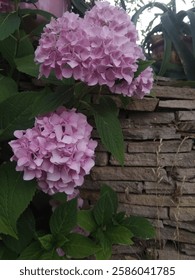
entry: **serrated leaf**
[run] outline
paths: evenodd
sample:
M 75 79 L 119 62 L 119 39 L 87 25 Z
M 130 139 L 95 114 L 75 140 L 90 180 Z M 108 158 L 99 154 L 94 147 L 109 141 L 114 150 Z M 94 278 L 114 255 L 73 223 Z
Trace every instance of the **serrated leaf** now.
M 18 254 L 28 246 L 32 239 L 34 235 L 35 231 L 35 221 L 32 212 L 29 210 L 28 210 L 24 212 L 18 220 L 17 222 L 18 238 L 19 239 L 16 239 L 10 236 L 4 236 L 3 239 L 4 244 L 11 250 L 17 253 Z
M 127 218 L 126 218 L 123 224 L 126 227 L 128 227 L 135 237 L 144 239 L 153 238 L 154 238 L 155 234 L 155 230 L 151 223 L 145 218 L 143 217 L 136 216 L 132 216 Z
M 0 87 L 1 91 L 0 96 L 0 102 L 4 101 L 4 100 L 13 95 L 17 93 L 18 90 L 16 82 L 12 79 L 11 78 L 0 75 Z
M 100 243 L 101 249 L 97 251 L 95 255 L 97 260 L 107 260 L 111 258 L 112 254 L 112 244 L 110 240 L 107 237 L 104 232 L 100 229 L 97 230 L 95 237 L 98 241 Z
M 107 228 L 105 233 L 108 238 L 111 242 L 113 244 L 123 244 L 132 245 L 133 243 L 132 239 L 133 235 L 131 231 L 127 228 L 119 225 L 120 226 L 112 226 L 109 228 Z
M 73 258 L 77 258 L 81 259 L 95 254 L 99 249 L 100 251 L 100 247 L 87 237 L 84 236 L 76 233 L 72 233 L 68 236 L 69 242 L 67 242 L 63 248 L 66 253 L 66 255 L 70 256 Z
M 54 235 L 60 235 L 58 234 L 65 235 L 67 234 L 76 226 L 77 222 L 77 199 L 73 199 L 57 207 L 51 217 L 50 221 L 50 225 L 51 233 Z
M 100 199 L 101 197 L 106 195 L 108 200 L 109 205 L 110 204 L 113 214 L 115 214 L 117 210 L 118 206 L 118 199 L 117 194 L 114 190 L 113 191 L 111 187 L 105 184 L 103 184 L 102 186 L 101 184 L 100 195 Z
M 116 214 L 113 218 L 113 223 L 114 225 L 118 225 L 118 224 L 122 223 L 125 218 L 125 212 L 120 212 Z
M 34 181 L 23 181 L 21 172 L 15 171 L 15 164 L 7 163 L 0 166 L 0 232 L 11 236 L 17 239 L 17 229 L 16 225 L 17 221 L 20 216 L 25 210 L 32 199 L 35 193 L 36 185 Z
M 117 116 L 117 108 L 114 104 L 112 99 L 106 97 L 102 97 L 99 104 L 97 104 L 93 106 L 94 110 L 94 116 L 97 130 L 103 144 L 107 149 L 119 162 L 122 166 L 124 163 L 124 144 L 122 131 L 120 123 Z
M 95 205 L 93 209 L 93 213 L 95 220 L 98 225 L 104 225 L 110 222 L 112 218 L 113 214 L 112 208 L 109 206 L 111 206 L 108 201 L 107 195 L 105 195 L 101 197 Z
M 82 210 L 78 212 L 77 218 L 78 222 L 77 222 L 80 227 L 89 232 L 91 232 L 95 231 L 95 230 L 97 226 L 94 219 L 93 214 L 91 210 Z
M 101 188 L 100 194 L 100 198 L 99 199 L 94 206 L 93 210 L 92 210 L 95 220 L 98 225 L 106 225 L 107 223 L 111 223 L 113 216 L 116 212 L 118 206 L 118 202 L 116 193 L 109 187 L 105 185 Z
M 5 39 L 15 31 L 19 28 L 20 23 L 20 19 L 16 12 L 12 13 L 4 14 L 5 13 L 0 14 L 0 40 L 4 40 Z

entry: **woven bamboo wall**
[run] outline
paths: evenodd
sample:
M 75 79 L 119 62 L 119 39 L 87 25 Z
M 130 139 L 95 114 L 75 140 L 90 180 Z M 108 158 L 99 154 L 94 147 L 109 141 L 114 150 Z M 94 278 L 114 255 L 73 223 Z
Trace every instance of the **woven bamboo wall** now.
M 179 88 L 167 86 L 155 86 L 153 90 L 155 97 L 147 97 L 142 100 L 132 100 L 125 110 L 121 109 L 120 115 L 120 119 L 125 139 L 125 166 L 121 167 L 113 157 L 99 144 L 96 155 L 96 165 L 93 169 L 91 175 L 86 180 L 83 189 L 83 196 L 88 203 L 92 204 L 97 199 L 101 183 L 105 183 L 109 185 L 117 191 L 120 203 L 120 210 L 124 210 L 130 215 L 140 215 L 146 217 L 152 222 L 156 229 L 156 236 L 155 240 L 142 241 L 137 240 L 133 246 L 116 246 L 114 249 L 114 254 L 113 258 L 132 259 L 166 259 L 195 259 L 195 145 L 194 141 L 195 137 L 195 89 L 185 88 Z M 117 97 L 116 99 L 119 107 L 122 107 Z

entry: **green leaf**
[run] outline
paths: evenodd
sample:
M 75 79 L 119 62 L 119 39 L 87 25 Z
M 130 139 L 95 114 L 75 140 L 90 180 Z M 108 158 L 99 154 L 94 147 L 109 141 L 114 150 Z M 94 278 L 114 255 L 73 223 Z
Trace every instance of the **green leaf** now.
M 4 244 L 11 250 L 17 253 L 18 254 L 26 248 L 30 243 L 34 235 L 35 231 L 35 221 L 32 213 L 29 209 L 22 214 L 18 220 L 17 225 L 18 235 L 18 239 L 16 239 L 10 236 L 4 236 L 3 239 Z
M 132 245 L 133 243 L 132 239 L 131 239 L 133 236 L 132 232 L 127 228 L 119 225 L 120 226 L 114 226 L 107 228 L 105 233 L 109 240 L 110 240 L 112 244 L 123 244 Z
M 62 202 L 60 203 L 65 203 L 67 200 L 67 195 L 64 193 L 57 193 L 53 195 L 52 196 L 52 200 Z
M 32 43 L 30 39 L 23 30 L 20 30 L 20 39 L 18 43 L 17 56 L 15 57 L 19 58 L 31 55 L 34 55 L 34 48 Z
M 105 225 L 111 222 L 114 214 L 115 214 L 118 206 L 118 202 L 116 193 L 109 187 L 105 185 L 102 188 L 101 186 L 100 196 L 99 200 L 97 202 L 94 206 L 93 210 L 92 210 L 95 220 L 98 225 Z
M 153 60 L 139 60 L 138 63 L 138 67 L 137 71 L 136 71 L 134 76 L 135 78 L 139 76 L 145 69 L 152 65 L 155 61 Z
M 58 260 L 63 259 L 58 256 L 58 255 L 55 248 L 53 248 L 50 250 L 45 250 L 38 241 L 34 241 L 36 242 L 31 243 L 28 247 L 23 250 L 18 259 L 21 260 Z
M 0 260 L 3 260 L 3 256 L 6 249 L 6 248 L 2 241 L 0 241 Z
M 0 102 L 4 101 L 4 100 L 13 95 L 17 93 L 17 91 L 18 91 L 16 82 L 12 79 L 11 78 L 0 75 L 0 87 L 1 91 L 0 96 Z
M 20 23 L 20 19 L 15 11 L 14 13 L 4 14 L 0 14 L 0 40 L 4 40 L 5 39 L 15 31 L 19 28 Z
M 49 251 L 44 252 L 40 257 L 40 260 L 60 260 L 63 258 L 61 257 L 57 254 L 57 252 L 55 248 L 54 248 Z
M 53 236 L 51 234 L 47 234 L 47 235 L 42 236 L 38 238 L 39 241 L 42 247 L 46 250 L 51 250 L 53 247 L 54 243 Z
M 113 221 L 113 225 L 118 225 L 122 223 L 125 218 L 125 212 L 121 212 L 117 213 L 115 216 L 114 214 Z
M 1 241 L 0 243 L 0 260 L 16 260 L 17 257 L 17 253 L 16 253 L 8 248 L 3 244 L 2 243 Z
M 14 70 L 15 67 L 15 61 L 14 61 L 17 50 L 17 41 L 14 37 L 10 36 L 9 37 L 2 41 L 0 41 L 0 52 L 2 56 L 9 64 Z
M 58 236 L 55 236 L 55 240 L 54 238 L 55 243 L 55 247 L 60 248 L 62 248 L 66 242 L 67 243 L 69 241 L 67 237 L 63 234 L 58 234 Z
M 16 58 L 15 61 L 18 71 L 22 72 L 23 73 L 27 74 L 33 77 L 37 78 L 39 74 L 39 67 L 34 61 L 34 55 L 28 55 L 20 58 Z
M 158 75 L 161 76 L 163 76 L 166 72 L 169 66 L 170 58 L 171 60 L 172 47 L 172 43 L 168 36 L 167 35 L 165 31 L 163 36 L 164 42 L 164 49 L 162 62 L 160 68 Z
M 80 227 L 89 232 L 91 232 L 95 231 L 97 226 L 94 219 L 93 214 L 91 210 L 82 210 L 78 212 L 78 214 L 77 218 L 78 222 L 77 222 Z
M 195 15 L 194 11 L 190 10 L 189 10 L 187 11 L 186 12 L 186 13 L 190 21 L 190 25 L 191 33 L 192 41 L 193 51 L 193 55 L 195 58 Z
M 144 239 L 153 238 L 155 237 L 155 230 L 153 226 L 151 224 L 146 218 L 137 216 L 132 216 L 127 218 L 126 218 L 123 223 L 124 226 L 131 230 L 131 231 L 135 237 Z
M 32 105 L 34 101 L 35 103 L 36 98 L 36 94 L 31 92 L 32 93 L 19 93 L 14 95 L 0 103 L 0 139 L 2 140 L 6 140 L 12 138 L 13 138 L 13 132 L 17 129 L 24 129 L 28 128 L 32 126 L 34 121 L 29 117 L 32 115 Z
M 87 257 L 91 255 L 94 255 L 99 249 L 100 251 L 100 247 L 87 237 L 84 236 L 76 233 L 72 233 L 68 236 L 69 242 L 67 242 L 63 248 L 66 253 L 66 255 L 70 256 L 73 258 L 79 258 L 79 259 Z
M 32 110 L 31 108 L 32 113 L 30 117 L 30 118 L 34 118 L 35 116 L 44 114 L 48 112 L 51 112 L 58 108 L 60 105 L 68 103 L 71 99 L 73 94 L 72 91 L 72 87 L 70 86 L 64 86 L 64 91 L 60 92 L 52 92 L 50 89 L 46 88 L 41 92 L 40 92 L 36 99 L 34 97 L 34 101 L 32 104 Z
M 153 8 L 158 8 L 165 13 L 165 12 L 169 11 L 169 10 L 168 6 L 162 3 L 157 2 L 155 3 L 156 2 L 152 2 L 142 6 L 141 8 L 137 10 L 135 14 L 132 16 L 131 21 L 136 25 L 138 21 L 140 16 L 145 10 Z
M 5 163 L 0 168 L 0 232 L 11 236 L 17 239 L 17 229 L 16 224 L 18 219 L 27 207 L 32 199 L 35 193 L 36 188 L 34 181 L 23 181 L 21 172 L 15 171 L 15 166 L 10 163 Z
M 37 241 L 32 242 L 28 247 L 27 247 L 22 251 L 18 259 L 21 260 L 37 260 L 41 259 L 41 257 L 45 252 L 45 251 L 41 246 L 41 244 Z
M 28 128 L 32 126 L 34 122 L 33 118 L 38 115 L 53 111 L 71 97 L 71 91 L 60 94 L 54 93 L 46 88 L 42 91 L 38 92 L 24 92 L 16 94 L 5 100 L 0 104 L 0 140 L 5 140 L 9 139 L 13 137 L 13 133 L 15 130 L 24 129 Z
M 31 15 L 39 15 L 43 17 L 48 20 L 48 22 L 50 21 L 52 17 L 55 18 L 57 17 L 55 15 L 48 12 L 44 10 L 34 9 L 36 10 L 32 9 L 20 9 L 19 11 L 20 15 L 26 15 L 24 16 Z
M 105 184 L 103 184 L 102 186 L 101 184 L 100 197 L 100 198 L 104 196 L 107 196 L 108 202 L 112 210 L 113 214 L 115 214 L 117 210 L 118 206 L 118 199 L 117 194 L 114 190 L 113 191 L 111 187 Z
M 122 166 L 124 163 L 124 144 L 122 130 L 117 115 L 117 108 L 112 99 L 107 97 L 103 97 L 100 99 L 100 103 L 93 106 L 94 110 L 94 114 L 96 126 L 98 132 L 100 137 L 103 144 L 107 149 L 119 162 Z
M 100 242 L 101 249 L 97 251 L 95 255 L 97 260 L 107 260 L 111 258 L 112 254 L 112 244 L 110 240 L 107 237 L 104 232 L 100 229 L 97 230 L 95 237 L 98 241 L 99 244 Z
M 168 35 L 170 39 L 173 43 L 176 50 L 180 58 L 186 75 L 188 80 L 195 80 L 195 73 L 194 68 L 195 62 L 195 58 L 192 53 L 186 45 L 182 38 L 183 37 L 178 23 L 176 17 L 172 12 L 169 12 L 164 14 L 161 18 L 162 25 Z
M 73 199 L 61 205 L 58 207 L 57 207 L 51 217 L 50 221 L 50 225 L 51 233 L 54 235 L 60 235 L 58 234 L 65 235 L 67 234 L 76 226 L 77 222 L 77 199 Z
M 77 1 L 78 0 L 73 0 L 71 1 L 74 8 L 76 8 L 76 9 L 81 16 L 84 16 L 85 12 L 91 7 L 83 0 Z
M 121 101 L 122 105 L 122 106 L 125 110 L 126 108 L 129 104 L 131 100 L 130 98 L 126 96 L 120 95 L 119 97 Z
M 25 56 L 18 58 L 17 58 L 14 60 L 17 68 L 20 72 L 24 73 L 33 77 L 38 78 L 39 74 L 39 65 L 35 63 L 34 58 L 34 54 L 30 54 L 30 55 Z M 43 77 L 39 78 L 47 84 L 60 85 L 65 84 L 70 85 L 68 84 L 73 84 L 74 80 L 70 78 L 71 79 L 59 80 L 57 79 L 53 73 L 52 72 L 48 78 Z

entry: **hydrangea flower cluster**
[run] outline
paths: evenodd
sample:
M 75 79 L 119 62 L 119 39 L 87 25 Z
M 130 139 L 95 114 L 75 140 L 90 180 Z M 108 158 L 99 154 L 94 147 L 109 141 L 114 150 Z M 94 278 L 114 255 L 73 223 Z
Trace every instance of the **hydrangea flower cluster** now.
M 74 79 L 83 81 L 90 86 L 97 85 L 107 85 L 111 92 L 121 94 L 125 96 L 136 96 L 140 98 L 149 93 L 152 87 L 153 77 L 151 69 L 147 68 L 139 77 L 135 78 L 135 74 L 138 68 L 138 60 L 145 60 L 141 47 L 137 45 L 137 31 L 129 16 L 123 10 L 118 7 L 113 6 L 108 2 L 96 2 L 96 5 L 89 11 L 88 11 L 83 19 L 73 13 L 65 12 L 62 18 L 54 19 L 46 26 L 42 35 L 35 53 L 35 61 L 40 64 L 40 75 L 48 77 L 52 69 L 58 79 L 74 77 Z
M 84 176 L 89 173 L 94 164 L 94 151 L 97 145 L 96 141 L 90 139 L 92 128 L 88 123 L 85 114 L 77 113 L 75 109 L 67 110 L 63 107 L 59 107 L 55 112 L 42 116 L 36 118 L 34 127 L 26 130 L 17 130 L 14 134 L 17 139 L 9 142 L 14 154 L 11 160 L 17 162 L 16 171 L 24 171 L 23 179 L 26 180 L 37 179 L 38 185 L 42 191 L 51 195 L 57 192 L 64 192 L 71 197 L 77 195 L 77 191 L 75 188 L 82 185 L 84 180 Z
M 11 11 L 12 7 L 11 6 L 11 1 L 9 0 L 0 0 L 0 12 L 7 12 Z

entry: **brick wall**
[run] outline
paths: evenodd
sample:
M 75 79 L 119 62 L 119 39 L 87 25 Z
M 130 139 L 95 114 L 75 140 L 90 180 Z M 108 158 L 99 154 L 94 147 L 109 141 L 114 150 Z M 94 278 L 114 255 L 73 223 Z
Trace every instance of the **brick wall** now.
M 147 97 L 141 100 L 132 100 L 125 110 L 123 109 L 119 99 L 115 95 L 115 99 L 120 109 L 120 119 L 125 141 L 125 164 L 122 168 L 115 159 L 100 144 L 97 149 L 96 158 L 96 164 L 91 173 L 90 177 L 86 178 L 82 194 L 86 201 L 91 204 L 97 199 L 100 185 L 103 183 L 110 185 L 113 189 L 117 191 L 120 204 L 120 210 L 124 210 L 130 215 L 140 215 L 146 217 L 152 222 L 156 229 L 156 239 L 145 241 L 136 240 L 134 245 L 130 247 L 126 246 L 116 246 L 114 249 L 114 254 L 113 258 L 138 259 L 148 258 L 157 259 L 195 259 L 195 145 L 194 141 L 195 137 L 195 89 L 187 88 L 176 88 L 168 86 L 155 86 L 153 92 L 155 97 Z

